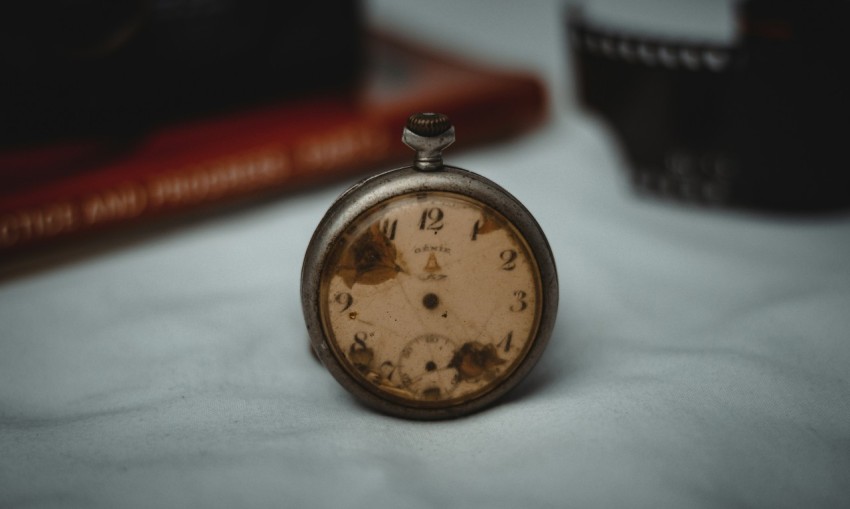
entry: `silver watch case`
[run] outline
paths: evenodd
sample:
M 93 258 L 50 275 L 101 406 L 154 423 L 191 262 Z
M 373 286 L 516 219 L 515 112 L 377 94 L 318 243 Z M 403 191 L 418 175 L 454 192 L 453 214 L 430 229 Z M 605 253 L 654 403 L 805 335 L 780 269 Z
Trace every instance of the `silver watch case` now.
M 475 173 L 447 165 L 436 171 L 420 171 L 412 165 L 376 175 L 359 182 L 347 190 L 334 202 L 317 227 L 307 249 L 302 269 L 301 296 L 303 311 L 313 351 L 335 379 L 363 403 L 381 412 L 405 418 L 422 419 L 438 419 L 455 417 L 477 411 L 491 404 L 517 385 L 528 375 L 543 353 L 554 327 L 559 297 L 556 267 L 550 247 L 540 227 L 529 211 L 512 195 L 495 183 Z M 405 405 L 382 397 L 378 389 L 351 376 L 339 362 L 327 340 L 320 313 L 320 284 L 323 270 L 333 246 L 344 231 L 362 214 L 388 199 L 401 195 L 437 191 L 454 193 L 472 198 L 483 203 L 497 211 L 510 221 L 525 238 L 540 271 L 542 301 L 540 320 L 536 336 L 526 356 L 512 373 L 497 387 L 474 399 L 450 406 L 425 408 Z

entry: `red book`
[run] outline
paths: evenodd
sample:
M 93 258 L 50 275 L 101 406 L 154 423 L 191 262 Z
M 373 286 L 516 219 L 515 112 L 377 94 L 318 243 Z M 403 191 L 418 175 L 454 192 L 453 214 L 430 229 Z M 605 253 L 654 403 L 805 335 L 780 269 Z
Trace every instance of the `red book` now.
M 409 159 L 412 152 L 399 141 L 407 115 L 420 111 L 439 111 L 450 116 L 458 132 L 461 146 L 510 135 L 538 123 L 545 115 L 545 95 L 541 82 L 535 76 L 484 67 L 441 55 L 386 36 L 373 36 L 370 52 L 371 62 L 362 86 L 355 92 L 286 101 L 160 127 L 133 139 L 73 140 L 48 146 L 0 152 L 0 256 L 28 251 L 61 241 L 233 201 L 292 190 Z

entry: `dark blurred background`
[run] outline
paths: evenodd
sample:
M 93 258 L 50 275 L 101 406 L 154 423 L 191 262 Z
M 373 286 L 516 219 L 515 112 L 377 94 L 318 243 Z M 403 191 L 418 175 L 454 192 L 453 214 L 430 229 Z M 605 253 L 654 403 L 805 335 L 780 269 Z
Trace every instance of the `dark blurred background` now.
M 364 35 L 368 25 L 410 26 L 410 37 L 423 37 L 450 54 L 460 45 L 469 56 L 508 66 L 521 65 L 542 73 L 557 113 L 574 113 L 577 103 L 601 117 L 615 134 L 629 163 L 627 179 L 645 195 L 686 203 L 795 213 L 846 209 L 850 196 L 841 167 L 843 130 L 834 128 L 847 117 L 840 2 L 828 0 L 813 6 L 799 0 L 675 1 L 576 0 L 551 3 L 560 18 L 562 39 L 516 45 L 515 34 L 540 37 L 520 7 L 506 3 L 493 6 L 501 16 L 489 16 L 487 2 L 403 4 L 338 0 L 286 3 L 264 0 L 44 0 L 32 2 L 8 2 L 0 6 L 0 147 L 32 146 L 58 139 L 90 135 L 131 136 L 167 122 L 227 111 L 267 101 L 332 92 L 343 95 L 354 90 L 367 64 Z M 488 29 L 476 31 L 478 38 L 465 38 L 464 23 L 471 19 Z M 553 53 L 564 66 L 558 69 L 538 63 L 551 62 Z M 378 4 L 380 16 L 370 16 L 371 6 Z
M 4 2 L 0 8 L 0 64 L 3 76 L 0 82 L 0 145 L 40 142 L 60 136 L 145 129 L 151 124 L 297 94 L 351 88 L 362 66 L 363 8 L 357 0 L 323 0 L 307 2 L 281 2 L 270 0 L 132 0 L 117 2 L 106 0 L 40 0 L 31 2 Z

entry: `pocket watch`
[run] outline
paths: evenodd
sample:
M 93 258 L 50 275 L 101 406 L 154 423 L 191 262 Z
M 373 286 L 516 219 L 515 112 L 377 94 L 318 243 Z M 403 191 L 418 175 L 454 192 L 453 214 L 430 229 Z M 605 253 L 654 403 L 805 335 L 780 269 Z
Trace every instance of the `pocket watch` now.
M 558 284 L 553 256 L 543 232 L 528 210 L 513 196 L 493 182 L 472 172 L 443 164 L 441 152 L 455 140 L 455 131 L 447 116 L 430 112 L 411 115 L 401 137 L 403 142 L 417 152 L 412 165 L 367 178 L 344 192 L 324 215 L 309 244 L 302 269 L 301 292 L 303 310 L 313 351 L 330 373 L 361 402 L 386 414 L 415 419 L 437 419 L 461 416 L 488 406 L 522 381 L 542 355 L 554 325 L 558 301 Z

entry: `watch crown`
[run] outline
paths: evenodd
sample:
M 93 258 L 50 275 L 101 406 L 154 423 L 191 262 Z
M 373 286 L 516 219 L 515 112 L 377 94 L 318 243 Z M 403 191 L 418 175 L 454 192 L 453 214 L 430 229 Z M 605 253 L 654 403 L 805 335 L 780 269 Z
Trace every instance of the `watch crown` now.
M 447 115 L 436 113 L 415 113 L 408 118 L 402 137 L 402 141 L 416 152 L 414 167 L 421 171 L 438 171 L 443 168 L 442 151 L 455 141 L 455 131 Z
M 421 136 L 430 137 L 437 136 L 449 130 L 452 126 L 451 122 L 447 115 L 439 113 L 417 113 L 410 116 L 407 121 L 406 127 L 412 132 Z

